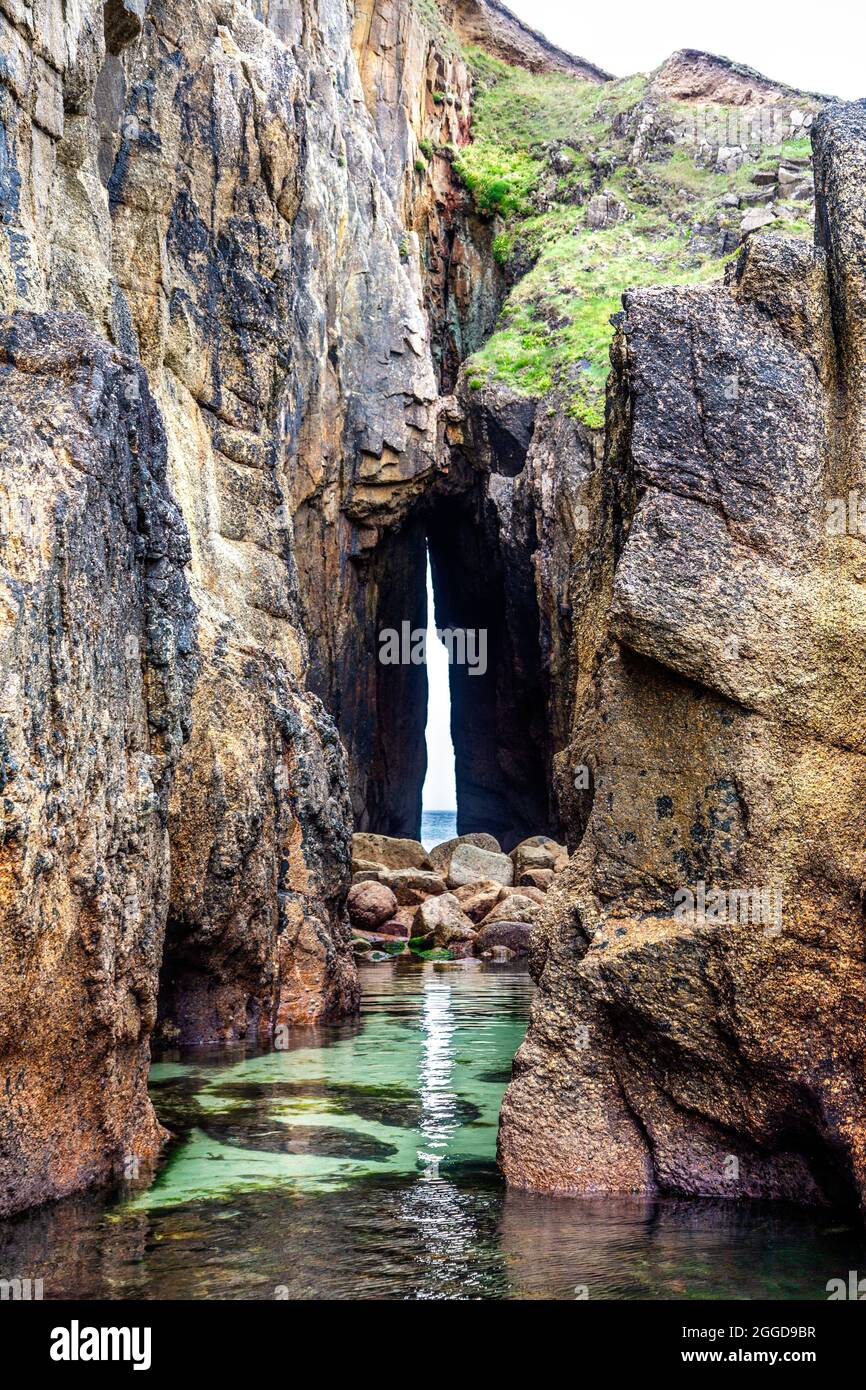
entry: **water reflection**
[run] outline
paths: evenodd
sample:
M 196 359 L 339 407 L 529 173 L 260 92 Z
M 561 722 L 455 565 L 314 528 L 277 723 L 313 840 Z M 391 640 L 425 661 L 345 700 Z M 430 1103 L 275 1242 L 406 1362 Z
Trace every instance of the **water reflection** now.
M 450 1135 L 458 1125 L 456 1095 L 452 1088 L 454 1065 L 453 1043 L 455 1030 L 451 983 L 427 969 L 423 985 L 422 1026 L 424 1034 L 420 1070 L 420 1093 L 422 1113 L 419 1127 L 423 1145 L 418 1154 L 426 1178 L 434 1182 L 439 1176 L 439 1165 L 447 1150 Z
M 862 1259 L 863 1239 L 856 1227 L 822 1212 L 810 1212 L 777 1204 L 628 1197 L 554 1198 L 506 1190 L 502 1201 L 498 1237 L 509 1266 L 509 1297 L 628 1299 L 825 1299 L 827 1283 L 849 1258 Z

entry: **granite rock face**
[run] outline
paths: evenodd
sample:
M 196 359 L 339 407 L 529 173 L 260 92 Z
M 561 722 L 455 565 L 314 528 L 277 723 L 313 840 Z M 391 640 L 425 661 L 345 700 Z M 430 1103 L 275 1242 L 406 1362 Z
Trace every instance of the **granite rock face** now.
M 0 322 L 0 501 L 2 520 L 0 640 L 0 1034 L 0 1214 L 65 1194 L 87 1184 L 138 1172 L 154 1159 L 162 1138 L 147 1094 L 148 1040 L 156 1018 L 158 979 L 168 905 L 170 861 L 167 815 L 172 776 L 190 730 L 190 698 L 196 670 L 196 615 L 188 585 L 189 537 L 166 482 L 166 437 L 142 367 L 113 348 L 77 314 L 21 312 Z
M 532 949 L 541 988 L 502 1111 L 499 1157 L 513 1185 L 564 1191 L 668 1192 L 865 1203 L 866 1165 L 863 907 L 864 858 L 858 826 L 866 779 L 862 692 L 866 675 L 866 621 L 861 535 L 850 527 L 849 493 L 862 487 L 862 298 L 866 264 L 862 239 L 866 121 L 862 107 L 836 107 L 817 118 L 814 142 L 820 221 L 816 248 L 773 236 L 750 242 L 726 287 L 629 293 L 614 348 L 607 439 L 575 654 L 577 702 L 568 750 L 558 761 L 560 785 L 572 782 L 569 840 L 576 853 L 552 887 Z

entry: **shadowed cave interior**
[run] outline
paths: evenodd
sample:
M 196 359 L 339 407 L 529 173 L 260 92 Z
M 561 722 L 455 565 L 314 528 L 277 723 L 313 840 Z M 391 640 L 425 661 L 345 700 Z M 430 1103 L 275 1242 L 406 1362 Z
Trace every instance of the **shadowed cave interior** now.
M 390 664 L 380 660 L 382 633 L 416 633 L 427 628 L 426 574 L 428 546 L 433 580 L 436 628 L 455 631 L 450 669 L 451 729 L 455 756 L 458 834 L 483 830 L 495 836 L 507 851 L 529 835 L 554 832 L 550 803 L 546 722 L 546 685 L 539 640 L 539 621 L 531 556 L 518 565 L 502 550 L 496 516 L 478 488 L 429 497 L 399 530 L 387 533 L 363 567 L 376 578 L 372 589 L 378 596 L 367 659 L 357 647 L 345 650 L 333 690 L 319 678 L 317 691 L 334 714 L 349 751 L 356 828 L 392 836 L 419 838 L 427 757 L 425 738 L 428 690 L 426 665 L 409 661 Z

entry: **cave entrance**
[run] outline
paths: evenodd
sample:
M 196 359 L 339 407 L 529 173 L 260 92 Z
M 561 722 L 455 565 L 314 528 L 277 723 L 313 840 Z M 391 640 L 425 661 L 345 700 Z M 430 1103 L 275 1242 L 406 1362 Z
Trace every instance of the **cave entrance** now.
M 449 677 L 457 804 L 457 834 L 485 831 L 495 836 L 507 851 L 529 835 L 553 833 L 548 777 L 549 761 L 546 684 L 543 666 L 531 544 L 523 548 L 519 562 L 501 548 L 498 530 L 477 494 L 446 495 L 434 500 L 425 521 L 437 626 L 450 641 Z
M 534 558 L 537 547 L 533 509 L 521 499 L 519 469 L 511 466 L 494 480 L 498 503 L 491 500 L 491 485 L 466 455 L 399 526 L 385 530 L 368 549 L 345 536 L 330 565 L 328 531 L 317 529 L 315 514 L 304 510 L 295 518 L 309 631 L 326 635 L 311 645 L 310 685 L 334 717 L 347 752 L 355 829 L 393 836 L 422 837 L 422 811 L 451 811 L 456 793 L 456 833 L 487 831 L 508 850 L 530 834 L 557 834 L 551 799 L 551 743 L 546 672 L 535 584 Z M 447 646 L 429 630 L 434 618 Z M 419 661 L 415 641 L 421 634 L 423 655 Z

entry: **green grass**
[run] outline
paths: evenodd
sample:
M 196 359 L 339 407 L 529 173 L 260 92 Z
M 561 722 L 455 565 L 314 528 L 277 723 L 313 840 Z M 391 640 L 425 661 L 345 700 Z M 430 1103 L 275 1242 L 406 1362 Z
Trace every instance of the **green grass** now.
M 487 214 L 498 214 L 505 217 L 515 214 L 526 217 L 531 211 L 530 195 L 536 186 L 541 169 L 539 162 L 522 152 L 511 152 L 484 142 L 476 141 L 460 150 L 454 162 L 455 170 L 473 196 L 478 210 Z
M 661 144 L 635 167 L 627 160 L 635 137 L 626 117 L 645 95 L 648 79 L 639 76 L 599 86 L 559 75 L 538 75 L 513 67 L 475 48 L 465 53 L 474 77 L 472 143 L 456 153 L 455 168 L 472 195 L 479 213 L 494 220 L 493 255 L 502 266 L 533 264 L 509 293 L 495 333 L 466 366 L 470 390 L 480 390 L 487 381 L 503 382 L 519 393 L 539 398 L 553 393 L 569 412 L 594 428 L 602 425 L 612 329 L 610 321 L 627 289 L 645 285 L 702 283 L 721 277 L 727 259 L 705 248 L 720 242 L 705 235 L 693 249 L 690 235 L 719 216 L 722 195 L 749 190 L 755 170 L 810 153 L 807 139 L 756 151 L 757 157 L 732 174 L 714 172 L 696 162 L 695 149 Z M 586 226 L 585 204 L 592 191 L 609 189 L 625 204 L 629 220 L 598 232 Z M 812 227 L 794 204 L 791 221 L 777 221 L 768 230 L 812 238 Z M 550 146 L 565 152 L 572 167 L 559 172 L 551 163 Z M 742 214 L 734 209 L 729 218 L 736 227 Z M 669 105 L 672 122 L 678 109 Z
M 604 419 L 604 389 L 609 367 L 609 351 L 612 334 L 610 319 L 621 307 L 621 294 L 636 285 L 701 283 L 719 276 L 723 264 L 717 260 L 690 267 L 684 263 L 684 243 L 676 235 L 652 244 L 653 262 L 647 260 L 648 247 L 637 229 L 628 223 L 579 237 L 551 235 L 533 271 L 515 286 L 503 310 L 498 330 L 469 362 L 472 381 L 498 380 L 521 394 L 540 397 L 554 391 L 566 397 L 568 411 L 589 425 L 600 428 Z

